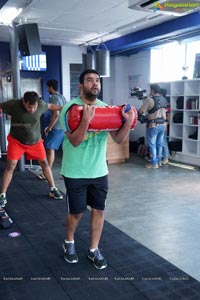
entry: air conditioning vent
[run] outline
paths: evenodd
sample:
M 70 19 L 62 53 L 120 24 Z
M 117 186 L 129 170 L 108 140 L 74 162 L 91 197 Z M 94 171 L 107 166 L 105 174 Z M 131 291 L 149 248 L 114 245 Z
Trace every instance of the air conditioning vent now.
M 144 1 L 146 0 L 129 0 L 129 6 L 128 6 L 130 9 L 143 11 L 159 13 L 167 15 L 177 16 L 181 16 L 200 10 L 200 5 L 199 1 L 185 2 L 178 0 L 176 2 L 161 0 L 157 1 L 153 0 Z
M 149 6 L 153 6 L 151 5 L 155 6 L 155 3 L 159 1 L 151 0 L 149 1 L 143 2 L 141 3 L 141 7 L 144 8 Z

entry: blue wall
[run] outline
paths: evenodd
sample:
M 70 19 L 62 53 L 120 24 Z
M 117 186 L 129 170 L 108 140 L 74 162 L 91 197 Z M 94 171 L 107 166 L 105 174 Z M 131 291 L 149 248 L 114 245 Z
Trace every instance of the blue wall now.
M 10 55 L 9 44 L 7 43 L 0 42 L 0 71 L 2 76 L 2 72 L 3 72 L 7 69 L 8 65 L 10 62 Z
M 105 42 L 106 47 L 110 50 L 111 55 L 131 55 L 148 48 L 168 42 L 176 40 L 180 40 L 179 41 L 190 38 L 194 38 L 199 39 L 200 29 L 200 15 L 199 11 L 180 17 L 167 21 L 151 27 L 128 34 Z
M 62 94 L 62 88 L 61 84 L 62 80 L 61 65 L 61 47 L 59 46 L 42 46 L 42 50 L 47 53 L 47 70 L 46 72 L 26 71 L 20 71 L 20 74 L 21 78 L 41 78 L 42 84 L 42 89 L 43 99 L 48 102 L 49 96 L 48 92 L 47 91 L 46 84 L 47 80 L 51 79 L 55 79 L 58 80 L 59 84 L 59 90 Z M 0 43 L 0 68 L 1 72 L 5 72 L 5 71 L 7 67 L 10 62 L 10 50 L 9 43 L 1 42 Z

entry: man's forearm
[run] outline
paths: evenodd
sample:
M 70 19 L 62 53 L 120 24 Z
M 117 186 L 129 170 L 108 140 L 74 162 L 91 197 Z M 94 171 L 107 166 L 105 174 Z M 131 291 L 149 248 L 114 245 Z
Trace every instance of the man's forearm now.
M 120 144 L 126 141 L 126 140 L 129 135 L 130 129 L 131 131 L 132 122 L 127 121 L 125 122 L 124 122 L 121 128 L 117 131 L 111 131 L 110 133 L 113 139 L 116 143 Z
M 83 141 L 86 135 L 88 129 L 89 123 L 86 121 L 82 119 L 77 129 L 76 129 L 71 133 L 66 133 L 67 136 L 72 145 L 75 147 L 79 146 Z
M 53 115 L 48 126 L 49 130 L 52 130 L 56 123 L 59 118 L 59 113 L 57 116 Z

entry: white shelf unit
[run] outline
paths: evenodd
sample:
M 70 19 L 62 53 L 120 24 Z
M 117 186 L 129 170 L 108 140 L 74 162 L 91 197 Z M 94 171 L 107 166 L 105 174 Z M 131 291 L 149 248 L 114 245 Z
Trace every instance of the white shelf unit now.
M 186 80 L 170 82 L 169 85 L 169 90 L 171 109 L 170 120 L 169 141 L 182 140 L 182 152 L 177 152 L 175 156 L 170 158 L 180 162 L 187 163 L 200 166 L 200 128 L 199 113 L 200 105 L 199 107 L 200 97 L 200 79 L 196 79 L 192 80 Z M 174 123 L 174 115 L 178 113 L 183 113 L 183 123 Z M 183 96 L 183 108 L 178 110 L 177 106 L 177 99 L 179 96 Z
M 170 159 L 179 162 L 200 166 L 200 122 L 199 118 L 200 104 L 200 79 L 194 79 L 192 80 L 184 80 L 169 82 L 157 82 L 161 88 L 165 88 L 167 91 L 167 95 L 170 99 L 170 104 L 171 110 L 170 114 L 169 135 L 169 141 L 182 140 L 182 151 L 178 152 L 174 155 L 170 156 Z M 173 119 L 175 114 L 182 113 L 183 115 L 183 122 L 178 123 L 174 123 Z M 183 97 L 183 109 L 177 108 L 177 97 Z

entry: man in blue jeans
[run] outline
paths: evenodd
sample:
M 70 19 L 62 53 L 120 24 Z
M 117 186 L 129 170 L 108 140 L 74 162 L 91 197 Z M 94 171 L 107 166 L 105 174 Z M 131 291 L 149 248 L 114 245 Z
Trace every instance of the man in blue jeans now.
M 166 125 L 166 99 L 160 95 L 160 86 L 157 84 L 151 84 L 150 87 L 150 96 L 144 99 L 143 106 L 138 110 L 139 115 L 142 114 L 147 114 L 147 134 L 146 138 L 150 154 L 150 163 L 145 165 L 146 168 L 157 169 L 161 165 L 162 159 L 162 151 L 163 141 Z

